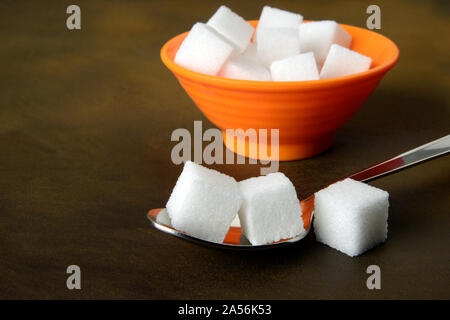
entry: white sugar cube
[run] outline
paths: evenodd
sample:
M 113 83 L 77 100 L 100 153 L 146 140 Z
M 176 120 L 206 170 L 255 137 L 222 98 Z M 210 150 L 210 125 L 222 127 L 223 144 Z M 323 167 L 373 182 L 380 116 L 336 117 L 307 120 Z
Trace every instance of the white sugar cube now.
M 219 33 L 235 45 L 238 53 L 242 53 L 247 47 L 254 32 L 254 28 L 243 19 L 243 18 L 232 11 L 227 7 L 222 5 L 216 12 L 209 20 L 206 24 L 213 28 Z
M 388 203 L 389 194 L 385 191 L 351 179 L 345 179 L 317 192 L 315 195 L 313 226 L 317 240 L 350 256 L 355 256 L 359 255 L 380 243 L 385 241 L 387 237 L 388 227 L 387 223 L 389 202 Z
M 359 53 L 336 44 L 333 44 L 331 47 L 320 74 L 320 77 L 324 79 L 326 78 L 330 78 L 349 75 L 360 72 L 367 71 L 370 67 L 372 59 Z
M 245 56 L 238 56 L 229 60 L 223 67 L 219 73 L 219 76 L 227 78 L 247 80 L 260 81 L 271 81 L 270 72 L 264 66 Z
M 299 37 L 297 29 L 287 28 L 264 28 L 259 30 L 257 37 L 257 52 L 258 56 L 265 65 L 269 67 L 273 61 L 282 59 L 292 55 L 296 55 L 300 53 L 300 46 Z
M 301 23 L 302 23 L 303 19 L 302 15 L 279 9 L 268 6 L 265 6 L 262 11 L 259 20 L 257 28 L 256 35 L 260 29 L 269 28 L 288 28 L 297 29 Z
M 212 242 L 222 243 L 231 224 L 241 206 L 242 200 L 238 184 L 235 179 L 231 177 L 214 170 L 203 167 L 191 161 L 187 161 L 167 203 L 166 207 L 173 227 L 193 236 Z
M 188 69 L 198 72 L 210 75 L 216 75 L 233 52 L 234 46 L 228 41 L 210 27 L 202 23 L 196 23 L 192 28 L 187 36 L 184 40 L 177 52 L 174 61 L 178 64 Z
M 347 32 L 334 21 L 326 20 L 324 21 L 310 22 L 301 24 L 299 28 L 300 47 L 302 52 L 306 52 L 313 51 L 320 70 L 328 54 L 330 47 L 333 43 L 349 48 L 351 44 L 352 38 Z
M 241 55 L 249 58 L 257 62 L 259 61 L 259 58 L 257 52 L 257 47 L 256 42 L 250 42 L 250 43 L 247 48 Z
M 257 46 L 256 42 L 251 42 L 247 48 L 241 55 L 247 57 L 251 59 L 255 62 L 262 65 L 266 66 L 262 60 L 258 55 L 257 50 Z
M 171 227 L 171 221 L 167 211 L 167 209 L 164 209 L 160 210 L 157 216 L 156 221 L 157 223 L 166 225 Z
M 289 179 L 280 172 L 249 179 L 239 182 L 244 201 L 239 212 L 239 219 L 243 233 L 253 245 L 260 245 L 275 242 L 280 240 L 294 237 L 304 232 L 301 209 L 295 188 Z
M 296 81 L 315 80 L 319 80 L 319 75 L 316 63 L 313 52 L 310 52 L 288 57 L 281 60 L 274 61 L 271 65 L 270 69 L 271 75 L 273 81 Z

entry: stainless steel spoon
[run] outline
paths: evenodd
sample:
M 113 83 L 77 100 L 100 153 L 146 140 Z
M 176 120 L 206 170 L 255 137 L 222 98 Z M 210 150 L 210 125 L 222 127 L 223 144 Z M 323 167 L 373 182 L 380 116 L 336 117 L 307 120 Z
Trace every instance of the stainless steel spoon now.
M 304 224 L 305 232 L 293 238 L 286 239 L 273 243 L 262 245 L 252 245 L 243 235 L 240 227 L 231 227 L 223 243 L 216 243 L 200 239 L 173 228 L 170 224 L 170 219 L 165 209 L 154 209 L 149 211 L 147 216 L 154 227 L 162 231 L 186 240 L 189 240 L 198 244 L 226 249 L 249 250 L 257 250 L 278 247 L 294 243 L 306 237 L 310 229 L 314 211 L 314 194 L 300 201 L 302 212 L 302 217 Z M 353 174 L 348 177 L 362 182 L 366 182 L 428 160 L 446 154 L 450 151 L 450 134 L 441 138 L 428 143 L 384 161 L 368 168 Z

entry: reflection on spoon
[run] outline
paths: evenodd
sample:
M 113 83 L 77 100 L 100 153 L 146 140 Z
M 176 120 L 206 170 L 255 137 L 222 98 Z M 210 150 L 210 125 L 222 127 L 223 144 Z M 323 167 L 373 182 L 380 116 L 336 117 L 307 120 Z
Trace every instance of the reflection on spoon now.
M 197 238 L 186 233 L 175 229 L 172 227 L 170 218 L 165 208 L 150 210 L 147 216 L 155 228 L 178 237 L 195 242 L 198 244 L 215 247 L 234 249 L 248 249 L 252 250 L 265 249 L 288 244 L 296 242 L 304 238 L 308 233 L 310 229 L 311 216 L 312 212 L 306 210 L 312 210 L 313 207 L 308 204 L 313 203 L 309 197 L 306 204 L 302 200 L 301 204 L 303 212 L 303 221 L 305 229 L 304 232 L 293 238 L 285 239 L 276 242 L 263 245 L 252 245 L 243 234 L 240 225 L 238 218 L 234 220 L 227 234 L 223 243 L 216 243 Z

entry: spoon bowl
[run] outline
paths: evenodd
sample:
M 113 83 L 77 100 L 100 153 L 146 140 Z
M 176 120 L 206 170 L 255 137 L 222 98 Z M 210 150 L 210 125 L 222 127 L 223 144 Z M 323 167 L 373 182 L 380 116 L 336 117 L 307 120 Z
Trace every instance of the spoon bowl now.
M 260 250 L 288 245 L 299 241 L 306 237 L 310 230 L 313 215 L 314 201 L 314 197 L 313 196 L 299 202 L 302 209 L 302 218 L 304 227 L 304 231 L 295 237 L 281 240 L 272 243 L 261 245 L 252 245 L 243 234 L 240 226 L 231 226 L 222 243 L 217 243 L 197 238 L 186 233 L 175 229 L 171 226 L 169 217 L 165 208 L 152 209 L 148 212 L 147 217 L 155 228 L 180 238 L 188 240 L 204 246 L 215 247 L 226 249 Z

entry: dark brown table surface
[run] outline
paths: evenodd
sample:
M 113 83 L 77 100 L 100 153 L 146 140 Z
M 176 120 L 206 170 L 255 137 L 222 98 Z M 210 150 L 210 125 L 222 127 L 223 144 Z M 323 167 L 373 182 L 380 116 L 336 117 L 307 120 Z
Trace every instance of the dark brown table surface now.
M 197 246 L 162 233 L 151 227 L 145 216 L 149 209 L 164 206 L 182 168 L 171 163 L 170 152 L 175 143 L 170 141 L 170 133 L 177 128 L 193 129 L 193 120 L 202 120 L 204 129 L 214 127 L 194 105 L 159 58 L 160 47 L 171 37 L 188 29 L 194 22 L 206 20 L 221 5 L 220 1 L 1 1 L 0 9 L 0 298 L 64 298 L 212 299 L 421 298 L 450 299 L 449 273 L 450 171 L 449 157 L 444 157 L 372 182 L 390 193 L 389 237 L 386 243 L 354 259 L 316 242 L 312 232 L 304 241 L 283 249 L 250 253 L 217 250 Z M 292 179 L 301 198 L 338 179 L 389 157 L 449 133 L 449 6 L 443 1 L 381 1 L 382 33 L 395 41 L 401 50 L 400 61 L 352 119 L 338 131 L 335 145 L 322 155 L 306 160 L 280 163 L 280 170 Z M 270 1 L 274 6 L 302 13 L 308 19 L 333 19 L 364 28 L 370 1 Z M 253 1 L 226 1 L 227 5 L 248 19 L 257 19 L 264 3 Z M 259 165 L 217 165 L 212 166 L 240 180 L 259 174 Z M 66 27 L 66 7 L 73 3 L 80 5 L 82 12 L 82 30 L 70 32 Z M 66 289 L 66 267 L 74 263 L 82 269 L 82 290 Z M 382 290 L 368 290 L 366 268 L 373 263 L 381 267 Z

